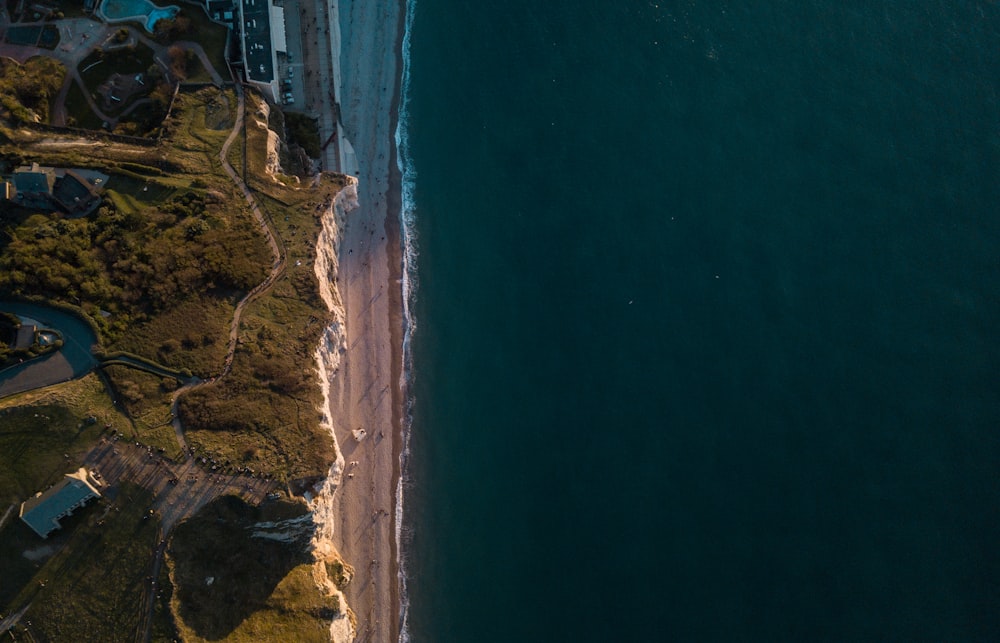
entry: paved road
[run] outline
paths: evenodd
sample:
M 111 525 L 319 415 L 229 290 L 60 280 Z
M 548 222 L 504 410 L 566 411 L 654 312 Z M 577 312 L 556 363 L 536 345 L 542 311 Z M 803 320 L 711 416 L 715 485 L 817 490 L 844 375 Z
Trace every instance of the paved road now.
M 0 310 L 14 313 L 38 321 L 41 327 L 57 329 L 63 335 L 64 346 L 55 353 L 0 371 L 0 398 L 80 377 L 90 372 L 98 364 L 92 353 L 92 348 L 96 342 L 96 336 L 85 322 L 67 313 L 42 306 L 18 302 L 0 302 Z
M 42 26 L 48 24 L 56 24 L 60 33 L 60 43 L 54 50 L 4 43 L 0 42 L 0 57 L 7 57 L 22 63 L 34 56 L 47 56 L 60 61 L 67 70 L 66 77 L 53 105 L 51 119 L 53 125 L 66 126 L 68 117 L 65 101 L 71 86 L 75 83 L 81 88 L 85 99 L 93 112 L 112 129 L 117 125 L 118 121 L 143 104 L 148 103 L 150 99 L 140 99 L 116 116 L 110 116 L 103 112 L 92 98 L 81 78 L 78 69 L 80 63 L 93 49 L 106 43 L 110 35 L 122 26 L 111 26 L 89 18 L 71 18 L 47 23 L 18 23 L 19 26 Z M 131 31 L 128 40 L 120 45 L 108 45 L 107 49 L 127 47 L 140 42 L 150 47 L 154 53 L 154 59 L 168 74 L 167 55 L 168 47 L 151 39 L 137 29 L 125 26 Z M 210 76 L 214 84 L 221 87 L 224 81 L 219 71 L 214 68 L 200 43 L 189 41 L 179 41 L 173 44 L 194 52 Z M 0 14 L 0 28 L 7 24 L 6 14 Z

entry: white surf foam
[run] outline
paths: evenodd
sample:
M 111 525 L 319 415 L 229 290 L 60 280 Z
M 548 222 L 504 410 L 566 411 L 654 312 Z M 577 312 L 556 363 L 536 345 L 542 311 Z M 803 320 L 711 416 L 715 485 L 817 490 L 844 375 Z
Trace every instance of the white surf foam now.
M 411 341 L 417 327 L 412 308 L 416 296 L 417 280 L 417 243 L 415 227 L 416 207 L 414 197 L 416 174 L 409 152 L 410 44 L 413 20 L 417 4 L 416 0 L 407 0 L 402 43 L 402 62 L 401 91 L 395 139 L 397 164 L 401 177 L 401 211 L 400 215 L 402 252 L 402 297 L 404 328 L 403 333 L 401 381 L 400 385 L 405 402 L 401 431 L 400 476 L 397 482 L 395 516 L 395 536 L 397 548 L 397 564 L 400 595 L 400 643 L 410 643 L 408 624 L 409 598 L 407 588 L 406 565 L 407 561 L 402 542 L 404 511 L 404 481 L 408 475 L 409 446 L 412 421 L 412 364 Z

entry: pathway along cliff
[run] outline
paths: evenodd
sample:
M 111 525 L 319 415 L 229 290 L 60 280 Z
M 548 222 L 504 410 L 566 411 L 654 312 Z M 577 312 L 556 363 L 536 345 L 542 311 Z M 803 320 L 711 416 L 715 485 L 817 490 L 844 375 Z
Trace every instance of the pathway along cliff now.
M 236 84 L 238 103 L 236 116 L 232 130 L 220 150 L 219 158 L 225 172 L 241 191 L 272 252 L 274 260 L 267 277 L 239 301 L 235 308 L 230 328 L 227 350 L 222 369 L 217 377 L 224 377 L 230 372 L 235 354 L 238 338 L 242 314 L 246 306 L 257 297 L 271 288 L 284 271 L 286 264 L 285 254 L 247 185 L 228 162 L 227 157 L 230 147 L 244 127 L 245 99 L 242 85 Z M 183 386 L 174 392 L 171 405 L 172 423 L 180 447 L 187 458 L 189 453 L 181 420 L 177 411 L 179 396 L 209 382 L 198 382 Z

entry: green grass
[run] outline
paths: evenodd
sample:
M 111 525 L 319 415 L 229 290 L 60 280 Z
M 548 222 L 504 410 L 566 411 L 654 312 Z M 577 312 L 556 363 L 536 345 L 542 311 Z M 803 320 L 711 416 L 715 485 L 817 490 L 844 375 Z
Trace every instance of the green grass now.
M 133 421 L 133 431 L 129 437 L 146 445 L 164 449 L 168 458 L 178 459 L 183 456 L 171 423 L 172 418 L 170 414 L 171 395 L 178 385 L 178 381 L 120 365 L 113 365 L 103 369 L 115 388 L 117 397 L 127 410 Z
M 131 424 L 113 405 L 98 377 L 92 374 L 82 379 L 0 400 L 0 517 L 12 503 L 17 504 L 62 478 L 63 474 L 76 470 L 82 462 L 84 455 L 97 441 L 106 423 L 118 431 L 129 432 Z M 30 560 L 22 554 L 32 550 L 42 556 L 46 547 L 56 548 L 64 544 L 76 518 L 64 521 L 64 529 L 43 541 L 19 520 L 16 506 L 0 533 L 0 559 L 3 563 L 2 581 L 0 585 L 0 612 L 27 584 L 45 560 Z M 90 425 L 83 420 L 92 414 L 98 421 Z
M 184 302 L 141 324 L 137 324 L 114 345 L 113 349 L 131 352 L 155 361 L 169 368 L 186 369 L 203 378 L 211 377 L 220 369 L 225 355 L 229 326 L 235 307 L 231 300 L 206 293 L 200 297 Z
M 105 194 L 114 204 L 119 211 L 125 214 L 138 213 L 142 212 L 177 195 L 179 191 L 176 186 L 164 184 L 170 178 L 163 177 L 145 179 L 121 173 L 112 172 L 109 173 L 108 187 Z
M 236 497 L 224 497 L 210 504 L 195 516 L 177 527 L 168 547 L 169 562 L 176 587 L 173 609 L 183 639 L 190 641 L 329 641 L 329 621 L 340 606 L 335 600 L 319 595 L 311 575 L 312 559 L 305 549 L 312 532 L 304 529 L 296 542 L 287 544 L 264 538 L 251 538 L 249 528 L 257 521 L 283 519 L 301 515 L 307 510 L 304 504 L 281 502 L 255 509 Z M 206 576 L 214 579 L 211 586 L 205 585 Z
M 45 561 L 65 539 L 59 532 L 54 533 L 49 542 L 43 542 L 18 516 L 18 509 L 16 505 L 7 521 L 0 531 L 0 561 L 3 561 L 3 582 L 0 582 L 0 613 L 7 614 L 11 611 L 5 608 L 30 582 Z M 0 507 L 0 516 L 7 510 L 9 503 L 3 503 Z
M 8 501 L 22 501 L 60 479 L 65 474 L 78 468 L 85 452 L 95 444 L 106 423 L 119 430 L 129 431 L 129 421 L 115 408 L 96 375 L 89 375 L 82 379 L 0 400 L 0 507 L 5 508 Z M 98 421 L 88 425 L 83 421 L 92 414 Z
M 105 193 L 105 197 L 113 203 L 119 212 L 126 214 L 139 213 L 142 209 L 141 203 L 130 194 L 121 193 L 109 187 Z
M 31 622 L 30 631 L 34 640 L 85 641 L 134 641 L 142 631 L 146 618 L 148 578 L 153 560 L 152 552 L 160 538 L 159 519 L 145 516 L 154 499 L 150 493 L 133 484 L 124 481 L 112 503 L 107 498 L 79 513 L 75 529 L 63 548 L 36 573 L 33 580 L 10 605 L 13 610 L 30 601 L 31 605 L 24 619 Z M 107 509 L 102 522 L 98 520 Z
M 197 83 L 208 82 L 212 82 L 212 78 L 198 57 L 194 57 L 187 65 L 187 82 Z M 224 78 L 226 74 L 222 74 Z

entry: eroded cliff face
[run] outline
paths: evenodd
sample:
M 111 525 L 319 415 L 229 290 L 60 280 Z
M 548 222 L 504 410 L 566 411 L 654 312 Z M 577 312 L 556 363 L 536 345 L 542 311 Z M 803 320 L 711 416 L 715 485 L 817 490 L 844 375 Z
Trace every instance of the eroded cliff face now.
M 265 132 L 266 136 L 265 163 L 263 170 L 270 178 L 274 179 L 276 174 L 282 171 L 280 160 L 280 151 L 282 143 L 281 138 L 278 133 L 269 128 L 270 111 L 271 109 L 267 102 L 259 99 L 253 120 L 253 124 Z
M 357 181 L 349 176 L 349 182 L 328 205 L 322 217 L 322 227 L 318 238 L 314 268 L 319 285 L 320 295 L 335 319 L 326 330 L 316 351 L 317 366 L 323 393 L 323 407 L 319 409 L 323 425 L 338 443 L 330 415 L 330 381 L 339 368 L 341 356 L 346 351 L 346 336 L 344 330 L 345 313 L 337 284 L 339 261 L 340 234 L 348 212 L 357 207 Z M 334 545 L 333 537 L 336 520 L 333 499 L 334 494 L 341 481 L 344 464 L 342 452 L 337 444 L 337 459 L 332 465 L 327 478 L 316 487 L 316 495 L 310 499 L 310 508 L 317 528 L 312 541 L 313 553 L 316 559 L 314 566 L 314 579 L 323 592 L 339 601 L 341 608 L 331 624 L 331 639 L 336 643 L 348 643 L 356 637 L 356 620 L 341 591 L 353 576 L 353 570 L 341 558 Z

